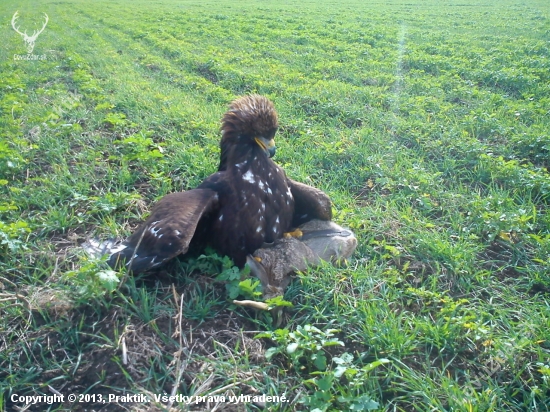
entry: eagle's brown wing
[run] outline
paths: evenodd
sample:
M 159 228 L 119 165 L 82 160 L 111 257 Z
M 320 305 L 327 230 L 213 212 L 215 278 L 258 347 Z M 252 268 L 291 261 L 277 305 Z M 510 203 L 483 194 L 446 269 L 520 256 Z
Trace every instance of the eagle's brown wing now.
M 288 179 L 288 183 L 295 202 L 295 207 L 293 219 L 293 226 L 297 227 L 304 223 L 313 219 L 325 220 L 328 221 L 332 219 L 332 211 L 330 198 L 322 191 L 318 189 L 299 182 Z
M 118 267 L 125 266 L 134 273 L 143 272 L 158 266 L 177 255 L 187 252 L 200 220 L 218 209 L 218 195 L 215 191 L 208 189 L 194 189 L 188 191 L 169 194 L 162 198 L 154 207 L 149 217 L 136 232 L 120 245 L 118 249 L 110 257 L 108 262 L 111 267 Z

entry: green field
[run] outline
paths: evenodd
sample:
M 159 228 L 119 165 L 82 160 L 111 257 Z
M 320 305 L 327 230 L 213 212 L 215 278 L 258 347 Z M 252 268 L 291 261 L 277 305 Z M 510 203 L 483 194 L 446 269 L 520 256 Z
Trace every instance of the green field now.
M 0 410 L 17 411 L 11 396 L 66 395 L 63 403 L 33 405 L 27 410 L 116 411 L 209 410 L 234 411 L 320 411 L 549 411 L 550 403 L 550 4 L 547 0 L 480 0 L 356 2 L 224 1 L 39 1 L 1 2 L 0 8 Z M 85 256 L 80 245 L 88 238 L 125 238 L 146 216 L 152 204 L 167 193 L 193 188 L 218 168 L 220 119 L 231 100 L 248 92 L 267 95 L 280 113 L 276 160 L 291 178 L 320 188 L 333 199 L 334 221 L 355 231 L 360 245 L 346 268 L 325 266 L 298 275 L 284 297 L 295 306 L 286 310 L 287 320 L 278 331 L 268 315 L 233 306 L 229 297 L 238 290 L 238 272 L 227 261 L 213 254 L 173 263 L 153 276 L 111 278 L 105 263 Z M 110 394 L 171 395 L 211 397 L 210 403 L 160 402 L 100 403 Z M 40 28 L 45 11 L 50 20 L 33 47 L 38 60 L 22 60 L 27 47 L 9 23 L 17 10 L 22 31 Z M 228 402 L 229 395 L 285 396 L 287 402 Z M 67 401 L 68 393 L 89 394 L 82 404 Z

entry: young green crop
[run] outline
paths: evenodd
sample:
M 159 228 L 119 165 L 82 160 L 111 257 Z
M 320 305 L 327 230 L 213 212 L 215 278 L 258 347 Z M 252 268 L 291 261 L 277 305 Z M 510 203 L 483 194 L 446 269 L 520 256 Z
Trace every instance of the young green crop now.
M 187 395 L 258 393 L 288 397 L 290 403 L 268 405 L 269 410 L 421 410 L 516 411 L 549 409 L 550 180 L 550 83 L 549 50 L 550 15 L 546 1 L 422 1 L 373 3 L 346 0 L 337 4 L 241 1 L 90 2 L 71 0 L 61 3 L 28 2 L 0 5 L 4 26 L 0 56 L 0 369 L 0 403 L 5 410 L 14 409 L 9 396 L 44 394 L 70 387 L 83 393 L 179 393 Z M 193 188 L 216 169 L 219 157 L 219 121 L 230 100 L 245 93 L 261 93 L 273 100 L 280 117 L 276 160 L 293 179 L 322 188 L 333 200 L 335 221 L 354 230 L 360 245 L 346 268 L 323 266 L 299 276 L 286 291 L 287 322 L 278 336 L 267 318 L 233 307 L 227 299 L 238 294 L 257 297 L 255 283 L 221 256 L 174 262 L 152 277 L 133 279 L 122 273 L 113 277 L 101 261 L 91 261 L 79 247 L 86 238 L 124 238 L 145 218 L 154 201 L 167 193 Z M 37 39 L 33 53 L 46 58 L 24 60 L 25 42 L 8 24 L 18 10 L 20 28 L 30 33 L 46 12 L 49 22 Z M 310 350 L 308 345 L 331 334 L 334 328 L 340 332 L 330 336 L 345 345 Z M 253 339 L 259 329 L 272 339 Z M 268 361 L 265 354 L 280 351 Z

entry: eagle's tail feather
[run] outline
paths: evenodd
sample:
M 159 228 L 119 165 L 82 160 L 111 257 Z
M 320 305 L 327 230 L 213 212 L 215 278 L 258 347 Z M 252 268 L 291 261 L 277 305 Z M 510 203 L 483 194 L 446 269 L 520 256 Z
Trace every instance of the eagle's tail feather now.
M 109 256 L 107 260 L 108 265 L 115 269 L 119 269 L 131 265 L 130 269 L 135 272 L 142 272 L 155 267 L 163 262 L 157 256 L 138 256 L 135 252 L 135 248 L 123 242 L 120 242 L 115 239 L 100 240 L 96 238 L 91 238 L 82 244 L 82 247 L 89 256 L 100 260 L 103 256 Z
M 113 249 L 116 249 L 116 239 L 111 238 L 103 241 L 96 238 L 91 238 L 82 244 L 82 247 L 87 254 L 91 257 L 99 259 L 108 254 L 111 254 Z

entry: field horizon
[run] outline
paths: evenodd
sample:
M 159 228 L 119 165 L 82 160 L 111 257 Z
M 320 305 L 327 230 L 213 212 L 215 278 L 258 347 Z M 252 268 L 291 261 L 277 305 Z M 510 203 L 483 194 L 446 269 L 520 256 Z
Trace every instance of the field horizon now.
M 176 411 L 181 410 L 268 411 L 549 411 L 550 403 L 550 9 L 547 1 L 458 1 L 322 2 L 216 1 L 25 1 L 0 4 L 0 194 L 0 411 L 26 410 L 22 396 L 65 396 L 49 405 L 43 398 L 27 410 L 62 411 Z M 220 119 L 233 99 L 254 92 L 271 98 L 279 114 L 276 161 L 292 179 L 320 188 L 332 198 L 334 221 L 353 230 L 360 245 L 345 267 L 326 265 L 298 274 L 285 293 L 285 320 L 277 328 L 270 315 L 232 305 L 233 298 L 258 299 L 258 286 L 227 259 L 212 252 L 173 261 L 157 273 L 135 277 L 110 270 L 104 260 L 88 257 L 81 246 L 88 239 L 126 238 L 147 216 L 153 203 L 168 193 L 192 189 L 218 168 Z M 41 30 L 47 13 L 48 21 L 31 45 L 11 27 L 13 20 L 21 33 Z M 68 394 L 83 395 L 75 403 Z

